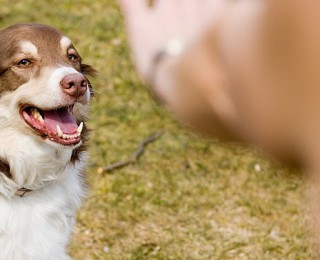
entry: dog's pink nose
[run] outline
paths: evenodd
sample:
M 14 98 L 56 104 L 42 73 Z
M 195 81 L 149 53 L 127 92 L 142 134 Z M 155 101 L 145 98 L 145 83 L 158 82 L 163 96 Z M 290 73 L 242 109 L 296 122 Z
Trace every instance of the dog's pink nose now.
M 60 83 L 63 91 L 67 94 L 71 96 L 78 97 L 84 95 L 87 89 L 87 87 L 88 83 L 86 79 L 82 74 L 74 73 L 75 74 L 70 74 L 63 77 L 62 81 Z

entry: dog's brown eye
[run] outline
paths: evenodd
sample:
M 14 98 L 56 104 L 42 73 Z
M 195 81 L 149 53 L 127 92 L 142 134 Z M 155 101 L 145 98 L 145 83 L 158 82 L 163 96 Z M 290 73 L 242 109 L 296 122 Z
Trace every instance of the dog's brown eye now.
M 68 56 L 69 60 L 73 61 L 77 61 L 78 60 L 78 56 L 74 54 L 68 54 Z
M 27 66 L 31 64 L 31 61 L 27 59 L 23 59 L 19 61 L 18 64 L 18 65 L 23 66 Z

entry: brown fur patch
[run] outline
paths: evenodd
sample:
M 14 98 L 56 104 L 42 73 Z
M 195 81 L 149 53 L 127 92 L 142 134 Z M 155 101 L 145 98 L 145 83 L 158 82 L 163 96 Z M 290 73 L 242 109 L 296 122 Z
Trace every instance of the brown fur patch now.
M 85 64 L 81 64 L 80 69 L 81 67 L 81 73 L 84 73 L 82 74 L 90 76 L 92 77 L 96 77 L 98 73 L 96 69 L 94 69 L 91 65 Z
M 40 53 L 41 57 L 41 65 L 44 65 L 42 61 L 52 62 L 52 54 L 49 54 L 48 48 L 53 48 L 52 53 L 57 53 L 57 50 L 54 50 L 54 46 L 58 45 L 53 43 L 58 43 L 63 34 L 53 28 L 48 26 L 36 24 L 18 24 L 16 25 L 10 26 L 5 29 L 0 31 L 0 58 L 1 56 L 0 65 L 0 94 L 1 94 L 7 91 L 13 91 L 20 86 L 28 81 L 31 77 L 36 75 L 39 70 L 40 64 L 39 57 L 31 56 L 26 54 L 24 58 L 32 61 L 32 65 L 26 69 L 20 69 L 18 64 L 21 59 L 21 42 L 28 41 L 35 45 Z
M 83 152 L 87 151 L 88 145 L 88 141 L 90 132 L 86 126 L 86 124 L 84 124 L 83 130 L 81 135 L 82 137 L 82 145 L 77 148 L 73 150 L 71 157 L 70 162 L 74 164 L 75 163 L 80 160 L 80 157 Z

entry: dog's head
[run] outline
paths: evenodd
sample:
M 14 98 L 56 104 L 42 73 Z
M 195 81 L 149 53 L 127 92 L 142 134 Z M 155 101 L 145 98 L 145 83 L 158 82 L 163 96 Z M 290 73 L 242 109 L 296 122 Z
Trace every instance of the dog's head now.
M 17 161 L 30 160 L 30 164 L 37 164 L 36 160 L 60 160 L 58 154 L 63 153 L 65 158 L 74 154 L 74 150 L 82 144 L 85 128 L 84 124 L 88 111 L 88 105 L 92 91 L 91 86 L 86 76 L 94 74 L 94 70 L 88 65 L 83 64 L 80 55 L 72 44 L 70 39 L 57 30 L 49 26 L 37 24 L 17 24 L 0 31 L 0 159 L 9 163 L 11 169 L 17 168 L 16 172 L 11 174 L 18 176 L 23 167 L 17 167 Z M 54 167 L 51 163 L 49 167 Z
M 31 134 L 30 130 L 39 137 L 44 140 L 68 146 L 77 145 L 81 140 L 81 132 L 84 118 L 82 113 L 90 98 L 91 88 L 86 74 L 94 71 L 87 65 L 82 64 L 81 58 L 69 39 L 60 32 L 49 26 L 33 24 L 22 24 L 8 27 L 0 32 L 0 95 L 1 109 L 8 109 L 8 111 L 1 110 L 0 116 L 4 121 L 5 114 L 11 114 L 8 119 L 13 119 L 10 124 L 19 124 L 18 128 L 25 127 L 26 133 Z M 82 106 L 81 111 L 77 111 L 77 106 Z M 19 111 L 20 119 L 16 118 Z

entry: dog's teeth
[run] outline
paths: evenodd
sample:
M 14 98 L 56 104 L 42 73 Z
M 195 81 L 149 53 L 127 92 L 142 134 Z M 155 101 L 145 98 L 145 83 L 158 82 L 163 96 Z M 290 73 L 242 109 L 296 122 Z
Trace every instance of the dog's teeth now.
M 82 121 L 77 129 L 77 131 L 80 135 L 83 129 L 83 123 Z
M 58 137 L 60 137 L 60 139 L 63 135 L 63 133 L 59 125 L 56 126 L 57 128 Z
M 31 113 L 33 117 L 37 117 L 38 115 L 37 114 L 38 110 L 36 108 L 32 108 Z
M 37 111 L 37 119 L 41 122 L 42 122 L 43 124 L 44 120 L 38 110 Z
M 31 113 L 33 117 L 43 123 L 44 121 L 38 109 L 36 108 L 32 108 L 32 109 Z
M 57 131 L 58 137 L 59 137 L 65 140 L 74 139 L 78 138 L 79 136 L 80 138 L 80 133 L 76 132 L 77 133 L 71 134 L 63 133 L 59 125 L 57 125 Z

